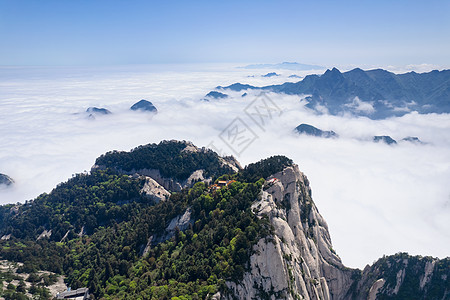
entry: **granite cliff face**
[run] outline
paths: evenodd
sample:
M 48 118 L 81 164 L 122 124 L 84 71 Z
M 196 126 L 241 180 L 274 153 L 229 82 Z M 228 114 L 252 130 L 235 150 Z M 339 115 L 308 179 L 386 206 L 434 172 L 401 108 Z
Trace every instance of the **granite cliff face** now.
M 214 299 L 408 299 L 412 299 L 416 295 L 422 295 L 417 299 L 447 299 L 450 295 L 449 281 L 450 259 L 413 257 L 406 254 L 400 254 L 381 258 L 371 266 L 367 266 L 364 270 L 346 268 L 333 248 L 327 224 L 314 203 L 308 179 L 295 164 L 290 164 L 281 171 L 266 177 L 259 198 L 255 200 L 251 207 L 252 212 L 259 218 L 267 218 L 273 229 L 272 234 L 261 239 L 253 247 L 248 266 L 241 281 L 225 281 L 226 289 L 214 295 Z M 214 162 L 202 168 L 192 167 L 184 178 L 162 175 L 162 169 L 134 168 L 125 169 L 126 161 L 119 160 L 112 165 L 122 172 L 146 180 L 140 193 L 156 202 L 168 200 L 170 194 L 192 186 L 199 180 L 211 185 L 211 177 L 204 175 L 217 169 L 224 168 L 233 172 L 245 171 L 233 157 L 225 157 L 211 156 Z M 149 237 L 146 244 L 142 245 L 141 255 L 145 256 L 150 248 L 173 237 L 176 228 L 183 231 L 196 221 L 189 208 L 173 218 L 163 232 Z M 211 153 L 188 142 L 179 142 L 178 155 L 195 155 L 202 159 Z M 137 155 L 145 148 L 130 151 L 130 155 Z M 108 161 L 110 165 L 113 160 L 106 156 L 103 161 Z
M 305 175 L 299 171 L 298 166 L 294 165 L 286 168 L 282 171 L 269 177 L 264 185 L 260 199 L 253 204 L 252 209 L 260 218 L 268 217 L 274 228 L 274 236 L 259 241 L 254 250 L 255 254 L 251 256 L 250 269 L 245 275 L 243 281 L 238 283 L 226 282 L 232 294 L 240 299 L 339 299 L 350 287 L 352 283 L 352 270 L 345 267 L 333 249 L 327 225 L 311 198 L 311 192 L 308 181 Z
M 440 259 L 410 255 L 403 253 L 384 257 L 360 270 L 345 267 L 333 248 L 327 224 L 313 201 L 308 179 L 291 160 L 283 156 L 273 156 L 242 168 L 233 157 L 221 157 L 206 148 L 198 148 L 189 142 L 165 141 L 157 145 L 153 144 L 138 147 L 129 152 L 110 152 L 98 158 L 91 174 L 81 174 L 58 186 L 49 194 L 45 194 L 24 205 L 0 206 L 0 255 L 2 259 L 25 262 L 50 263 L 67 273 L 71 287 L 89 286 L 96 294 L 96 299 L 139 299 L 182 297 L 202 292 L 200 299 L 345 299 L 450 299 L 450 258 Z M 127 276 L 122 294 L 109 287 L 115 279 Z M 53 254 L 49 262 L 46 252 L 50 244 L 67 251 Z M 97 274 L 101 274 L 103 281 L 94 281 Z M 73 245 L 85 252 L 71 251 Z M 84 274 L 92 273 L 94 279 L 88 279 Z M 75 262 L 67 266 L 64 262 Z M 102 290 L 95 289 L 103 284 Z M 183 290 L 188 285 L 193 288 Z
M 333 248 L 327 224 L 319 212 L 312 199 L 308 180 L 296 164 L 267 178 L 259 199 L 252 204 L 252 210 L 260 218 L 268 218 L 274 230 L 274 235 L 260 240 L 254 248 L 254 253 L 251 257 L 249 268 L 241 282 L 227 282 L 228 292 L 215 294 L 216 299 L 371 299 L 449 299 L 450 295 L 449 275 L 450 259 L 439 259 L 428 257 L 413 256 L 403 253 L 381 258 L 371 266 L 367 265 L 363 271 L 345 267 Z

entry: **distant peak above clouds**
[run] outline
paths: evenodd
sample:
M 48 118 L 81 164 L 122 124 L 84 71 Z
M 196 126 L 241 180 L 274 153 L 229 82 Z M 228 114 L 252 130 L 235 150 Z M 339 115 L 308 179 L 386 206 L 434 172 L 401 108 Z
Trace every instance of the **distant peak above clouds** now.
M 137 111 L 142 111 L 153 112 L 157 113 L 157 109 L 152 102 L 151 102 L 147 100 L 143 99 L 134 104 L 130 107 L 130 110 Z
M 5 174 L 0 173 L 0 187 L 5 186 L 9 186 L 13 184 L 14 182 L 14 180 L 12 178 Z
M 281 62 L 283 63 L 269 64 L 252 64 L 239 68 L 250 69 L 277 69 L 296 70 L 320 70 L 325 69 L 325 67 L 316 65 L 305 64 L 294 62 Z

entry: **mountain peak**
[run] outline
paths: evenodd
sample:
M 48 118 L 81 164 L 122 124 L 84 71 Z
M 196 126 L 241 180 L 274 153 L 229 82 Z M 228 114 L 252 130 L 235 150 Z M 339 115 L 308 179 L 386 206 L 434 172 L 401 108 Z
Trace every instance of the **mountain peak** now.
M 0 186 L 3 185 L 8 186 L 14 183 L 14 180 L 10 177 L 8 175 L 0 173 Z
M 328 78 L 332 79 L 335 78 L 339 78 L 343 77 L 341 72 L 335 67 L 334 67 L 330 70 L 331 69 L 327 69 L 325 73 L 320 77 L 323 78 Z
M 178 297 L 196 292 L 200 299 L 246 299 L 374 299 L 376 294 L 381 298 L 410 299 L 413 294 L 418 299 L 445 299 L 449 295 L 450 259 L 436 259 L 429 257 L 412 257 L 405 253 L 384 257 L 362 271 L 345 267 L 333 248 L 327 224 L 314 203 L 308 179 L 293 161 L 284 156 L 272 156 L 233 172 L 229 164 L 239 164 L 232 158 L 221 158 L 213 151 L 197 147 L 190 142 L 172 140 L 138 147 L 129 152 L 110 152 L 96 160 L 107 168 L 78 175 L 59 185 L 51 193 L 42 195 L 25 205 L 5 206 L 0 209 L 0 253 L 3 259 L 25 262 L 23 270 L 35 270 L 42 268 L 68 274 L 67 282 L 73 289 L 87 285 L 96 298 L 137 298 L 144 294 L 148 299 Z M 173 189 L 177 183 L 189 182 L 186 190 Z M 116 279 L 120 279 L 128 289 L 122 291 Z M 14 242 L 7 241 L 13 236 Z
M 157 112 L 157 108 L 153 105 L 153 103 L 144 99 L 141 100 L 131 106 L 130 109 L 134 111 L 142 111 Z

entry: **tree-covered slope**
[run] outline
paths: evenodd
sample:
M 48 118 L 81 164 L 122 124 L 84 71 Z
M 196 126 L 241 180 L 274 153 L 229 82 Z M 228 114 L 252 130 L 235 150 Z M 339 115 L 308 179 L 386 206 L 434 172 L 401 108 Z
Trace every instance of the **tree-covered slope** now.
M 88 287 L 96 298 L 160 299 L 186 295 L 201 299 L 222 288 L 226 280 L 239 281 L 247 267 L 253 246 L 259 239 L 271 236 L 271 228 L 267 219 L 257 218 L 250 209 L 252 203 L 258 198 L 263 182 L 262 178 L 268 174 L 269 170 L 276 171 L 283 169 L 290 160 L 282 156 L 257 163 L 258 167 L 248 166 L 243 174 L 235 174 L 227 169 L 221 179 L 234 181 L 226 187 L 212 190 L 206 183 L 199 182 L 192 188 L 173 193 L 170 198 L 155 205 L 140 195 L 143 178 L 118 174 L 115 168 L 94 169 L 91 174 L 80 174 L 57 186 L 53 191 L 23 205 L 8 205 L 0 207 L 1 217 L 0 231 L 6 238 L 0 241 L 2 259 L 25 263 L 19 270 L 27 272 L 47 270 L 66 275 L 68 285 L 73 288 Z M 190 213 L 190 225 L 182 232 L 176 227 L 172 237 L 155 245 L 151 245 L 144 255 L 144 249 L 152 236 L 163 235 L 173 220 L 184 214 L 188 209 Z M 195 152 L 186 152 L 183 156 L 191 171 L 208 165 L 208 161 L 195 164 L 199 158 Z M 161 148 L 169 150 L 163 157 L 171 157 L 170 149 L 177 148 L 176 154 L 183 149 L 179 143 L 161 143 Z M 141 156 L 144 161 L 160 161 L 155 154 L 164 151 L 155 146 L 149 159 Z M 217 159 L 217 170 L 209 162 L 211 173 L 223 168 Z M 114 154 L 117 161 L 121 161 L 120 154 L 129 159 L 128 152 Z M 217 158 L 217 154 L 207 152 L 207 156 L 213 160 Z M 165 175 L 183 174 L 175 170 Z M 247 170 L 255 170 L 250 176 Z
M 213 295 L 222 299 L 244 298 L 252 294 L 257 299 L 276 297 L 287 299 L 309 298 L 348 299 L 410 299 L 447 299 L 450 294 L 450 268 L 448 259 L 413 257 L 403 254 L 382 258 L 362 271 L 344 267 L 332 246 L 327 225 L 312 200 L 308 180 L 291 160 L 283 156 L 274 156 L 247 166 L 236 173 L 215 153 L 198 149 L 190 143 L 173 141 L 139 147 L 130 152 L 113 152 L 100 157 L 97 161 L 103 168 L 94 168 L 90 174 L 80 174 L 59 185 L 52 191 L 22 205 L 0 205 L 0 259 L 21 263 L 16 272 L 27 272 L 34 279 L 39 269 L 66 275 L 66 284 L 72 288 L 88 287 L 94 299 L 211 299 Z M 196 170 L 203 169 L 215 178 L 215 182 L 201 181 L 188 188 L 170 193 L 170 197 L 157 203 L 148 200 L 141 192 L 148 177 L 121 172 L 127 168 L 136 169 L 144 168 L 157 169 L 165 176 L 181 178 Z M 16 286 L 10 281 L 2 295 L 8 299 L 26 299 L 23 283 Z M 45 300 L 49 298 L 44 286 L 38 281 L 33 284 Z
M 230 167 L 221 163 L 219 156 L 211 150 L 205 149 L 198 149 L 190 143 L 182 141 L 164 141 L 158 144 L 150 144 L 137 147 L 129 152 L 121 151 L 111 151 L 97 158 L 95 165 L 103 167 L 127 171 L 146 169 L 158 169 L 163 177 L 185 180 L 195 171 L 200 169 L 204 170 L 206 177 L 216 177 L 228 172 L 232 171 Z

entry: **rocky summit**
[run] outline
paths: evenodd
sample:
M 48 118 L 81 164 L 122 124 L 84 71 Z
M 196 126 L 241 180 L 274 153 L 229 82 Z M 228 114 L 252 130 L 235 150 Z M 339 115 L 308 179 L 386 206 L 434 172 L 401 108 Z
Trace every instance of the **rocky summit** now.
M 385 143 L 389 145 L 396 145 L 397 143 L 394 139 L 389 136 L 374 136 L 373 139 L 374 142 L 379 143 Z
M 295 132 L 299 134 L 304 134 L 312 136 L 327 138 L 336 138 L 339 136 L 333 131 L 324 131 L 313 126 L 308 124 L 301 124 L 295 128 Z
M 144 99 L 141 100 L 134 104 L 130 107 L 130 110 L 136 111 L 140 111 L 155 112 L 155 113 L 157 112 L 157 108 L 153 105 L 153 103 Z
M 223 99 L 228 98 L 228 95 L 217 91 L 210 91 L 209 93 L 205 95 L 205 100 L 212 99 Z
M 61 184 L 48 194 L 44 194 L 24 205 L 0 205 L 0 257 L 12 263 L 21 263 L 20 272 L 50 271 L 65 276 L 67 285 L 73 289 L 87 288 L 94 299 L 357 299 L 448 299 L 450 292 L 450 260 L 410 255 L 403 253 L 383 257 L 362 270 L 349 268 L 344 265 L 333 247 L 327 224 L 313 200 L 309 181 L 292 160 L 283 156 L 273 156 L 242 168 L 233 157 L 221 157 L 212 151 L 184 141 L 164 141 L 160 143 L 140 146 L 130 151 L 111 151 L 98 158 L 89 174 L 80 174 Z
M 112 112 L 105 108 L 104 108 L 91 107 L 87 108 L 86 112 L 90 114 L 105 115 L 112 114 L 110 113 Z
M 10 177 L 7 175 L 0 173 L 0 187 L 3 186 L 9 186 L 13 184 L 14 182 L 14 180 Z

